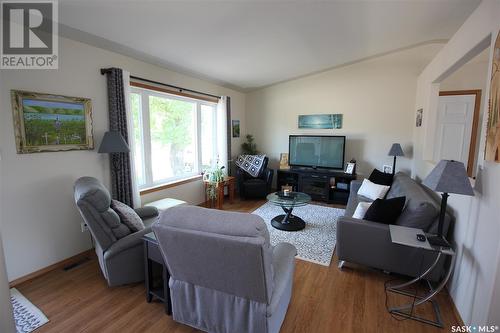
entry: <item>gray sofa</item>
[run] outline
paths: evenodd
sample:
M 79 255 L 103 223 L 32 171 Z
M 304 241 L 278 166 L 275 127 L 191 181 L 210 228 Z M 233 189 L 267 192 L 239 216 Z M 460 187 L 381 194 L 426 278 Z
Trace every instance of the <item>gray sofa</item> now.
M 356 180 L 351 182 L 350 195 L 344 216 L 339 219 L 337 227 L 337 253 L 340 269 L 346 261 L 387 271 L 414 277 L 419 275 L 423 267 L 429 267 L 436 258 L 436 254 L 425 250 L 412 248 L 392 243 L 389 230 L 389 225 L 370 221 L 351 218 L 359 202 L 370 200 L 357 194 L 362 181 Z M 429 233 L 436 233 L 438 224 L 439 202 L 432 192 L 412 179 L 407 175 L 400 172 L 395 175 L 393 183 L 388 193 L 387 198 L 406 196 L 406 203 L 402 213 L 395 224 L 422 229 Z M 429 276 L 430 280 L 436 280 L 441 277 L 445 261 L 444 257 Z M 444 229 L 444 234 L 447 234 L 452 220 L 450 215 L 446 214 Z
M 143 281 L 145 276 L 144 267 L 144 256 L 142 236 L 151 232 L 151 224 L 157 220 L 158 210 L 154 207 L 143 207 L 135 210 L 144 222 L 146 228 L 138 232 L 132 233 L 125 225 L 120 222 L 120 218 L 114 210 L 110 208 L 111 196 L 103 184 L 93 177 L 82 177 L 76 181 L 74 188 L 74 198 L 78 208 L 94 240 L 96 252 L 102 272 L 109 286 L 114 286 Z
M 220 333 L 247 332 L 252 333 L 279 332 L 291 298 L 296 250 L 292 244 L 280 243 L 274 247 L 270 245 L 269 233 L 263 220 L 258 216 L 246 213 L 228 212 L 185 205 L 171 208 L 161 213 L 159 221 L 152 225 L 165 262 L 171 275 L 169 282 L 172 301 L 172 314 L 174 320 L 207 332 Z

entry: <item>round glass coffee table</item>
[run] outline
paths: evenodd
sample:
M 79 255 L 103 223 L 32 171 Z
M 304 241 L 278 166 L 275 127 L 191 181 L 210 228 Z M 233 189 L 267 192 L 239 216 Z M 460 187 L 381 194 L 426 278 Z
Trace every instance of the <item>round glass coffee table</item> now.
M 286 214 L 279 215 L 273 218 L 271 222 L 272 226 L 275 228 L 286 231 L 296 231 L 301 230 L 305 228 L 305 222 L 301 218 L 296 216 L 291 213 L 295 207 L 305 206 L 311 201 L 311 197 L 307 194 L 300 192 L 291 192 L 285 195 L 281 192 L 276 192 L 268 195 L 267 200 L 274 205 L 280 206 Z

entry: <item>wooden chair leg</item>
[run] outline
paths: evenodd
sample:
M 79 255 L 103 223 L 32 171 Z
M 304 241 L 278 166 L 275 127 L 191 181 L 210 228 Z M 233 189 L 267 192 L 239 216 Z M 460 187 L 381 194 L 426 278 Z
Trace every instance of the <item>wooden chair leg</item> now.
M 218 194 L 217 195 L 218 209 L 222 209 L 223 205 L 224 195 L 224 186 L 222 184 L 218 184 L 220 185 L 217 187 Z
M 204 187 L 205 191 L 205 207 L 210 208 L 210 204 L 207 192 L 208 189 L 208 185 L 205 183 Z
M 235 187 L 234 181 L 231 181 L 228 187 L 229 189 L 229 198 L 231 205 L 234 201 Z

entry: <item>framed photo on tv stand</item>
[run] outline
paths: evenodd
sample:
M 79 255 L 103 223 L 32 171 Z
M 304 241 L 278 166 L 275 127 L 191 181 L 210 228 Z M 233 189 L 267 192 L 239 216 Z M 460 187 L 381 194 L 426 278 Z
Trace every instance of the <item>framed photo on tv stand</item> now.
M 346 174 L 355 174 L 356 170 L 356 162 L 353 158 L 349 163 L 347 163 L 345 171 Z

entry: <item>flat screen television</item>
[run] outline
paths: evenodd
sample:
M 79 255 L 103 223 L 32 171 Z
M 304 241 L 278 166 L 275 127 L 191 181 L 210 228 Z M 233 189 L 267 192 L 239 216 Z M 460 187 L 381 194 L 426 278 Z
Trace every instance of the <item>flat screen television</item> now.
M 344 169 L 345 147 L 346 136 L 324 136 L 302 135 L 289 135 L 289 162 L 290 166 L 319 168 L 340 169 Z

